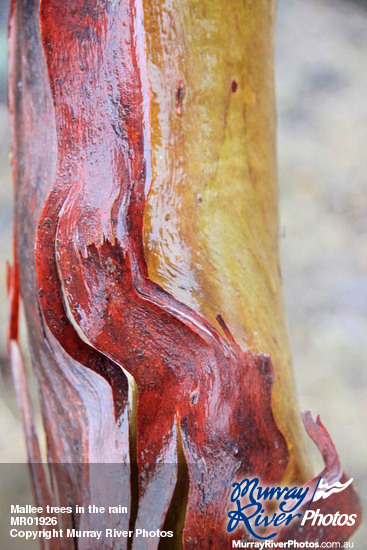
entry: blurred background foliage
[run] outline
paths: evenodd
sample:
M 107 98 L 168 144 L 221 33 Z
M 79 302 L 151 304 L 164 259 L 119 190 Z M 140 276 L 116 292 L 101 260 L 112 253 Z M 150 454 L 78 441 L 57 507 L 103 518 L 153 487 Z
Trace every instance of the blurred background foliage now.
M 367 424 L 367 165 L 367 1 L 358 0 L 278 0 L 276 42 L 276 76 L 278 123 L 278 147 L 280 202 L 280 242 L 286 309 L 301 409 L 310 409 L 314 415 L 319 414 L 332 435 L 347 473 L 355 478 L 363 501 L 367 492 L 367 439 L 365 435 Z M 7 311 L 5 276 L 5 261 L 11 258 L 12 211 L 11 203 L 12 193 L 11 170 L 8 163 L 9 141 L 9 123 L 6 105 L 6 53 L 8 1 L 0 0 L 0 320 L 1 324 L 0 357 L 4 374 L 0 382 L 0 462 L 21 462 L 25 460 L 25 448 L 8 370 L 5 339 Z M 363 548 L 367 532 L 362 528 L 355 538 L 357 548 Z M 319 457 L 314 453 L 315 471 L 322 466 Z
M 278 153 L 280 193 L 281 257 L 287 317 L 301 409 L 311 409 L 314 415 L 318 413 L 331 434 L 347 473 L 355 478 L 362 499 L 366 504 L 367 482 L 367 409 L 366 400 L 367 378 L 367 161 L 367 3 L 342 0 L 279 0 L 276 39 L 276 77 L 278 116 Z M 361 529 L 356 539 L 361 541 L 359 548 L 364 548 L 366 535 Z

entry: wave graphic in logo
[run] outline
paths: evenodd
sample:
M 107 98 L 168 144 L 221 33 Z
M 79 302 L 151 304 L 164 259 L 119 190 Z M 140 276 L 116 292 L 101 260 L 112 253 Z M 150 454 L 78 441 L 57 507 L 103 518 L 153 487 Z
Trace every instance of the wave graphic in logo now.
M 353 481 L 353 478 L 349 479 L 346 483 L 343 484 L 339 482 L 336 482 L 330 485 L 321 478 L 319 484 L 315 493 L 312 500 L 313 502 L 320 499 L 324 499 L 328 498 L 332 494 L 341 492 L 347 488 Z

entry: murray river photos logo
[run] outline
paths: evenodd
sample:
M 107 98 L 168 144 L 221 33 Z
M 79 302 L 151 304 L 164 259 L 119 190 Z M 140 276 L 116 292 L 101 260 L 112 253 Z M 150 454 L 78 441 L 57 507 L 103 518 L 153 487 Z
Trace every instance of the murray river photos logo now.
M 352 482 L 353 478 L 344 483 L 337 482 L 329 484 L 320 477 L 311 498 L 306 499 L 310 489 L 309 487 L 261 487 L 259 478 L 247 479 L 232 484 L 233 488 L 230 499 L 234 508 L 228 512 L 228 520 L 227 531 L 232 532 L 240 525 L 244 526 L 251 536 L 263 540 L 274 538 L 281 526 L 288 525 L 296 518 L 302 518 L 301 525 L 311 521 L 311 525 L 330 525 L 339 526 L 346 525 L 353 526 L 356 520 L 357 514 L 350 515 L 337 513 L 324 515 L 318 510 L 309 510 L 310 504 L 321 499 L 326 499 L 331 495 L 345 490 Z M 262 536 L 258 533 L 265 527 L 273 527 L 272 532 L 266 536 Z M 307 510 L 300 511 L 302 504 L 309 502 Z M 272 513 L 267 513 L 270 507 Z

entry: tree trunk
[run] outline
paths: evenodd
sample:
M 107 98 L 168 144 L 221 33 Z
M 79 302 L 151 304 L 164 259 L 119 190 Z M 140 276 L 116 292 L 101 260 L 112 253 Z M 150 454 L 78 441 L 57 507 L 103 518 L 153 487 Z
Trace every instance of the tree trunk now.
M 93 548 L 227 548 L 239 534 L 228 534 L 226 524 L 232 482 L 256 476 L 266 485 L 305 483 L 311 473 L 295 393 L 284 316 L 279 265 L 273 74 L 274 2 L 187 0 L 168 2 L 51 0 L 13 0 L 10 23 L 10 109 L 12 121 L 15 192 L 15 266 L 10 275 L 12 310 L 10 349 L 21 404 L 38 503 L 73 507 L 60 521 L 63 528 L 108 527 L 136 531 L 133 537 L 95 541 Z M 34 372 L 38 382 L 44 428 L 47 439 L 47 466 L 38 466 L 40 456 L 17 343 L 17 265 Z M 324 444 L 329 480 L 341 479 L 342 471 L 335 466 L 335 451 L 321 427 L 305 420 L 310 435 Z M 74 508 L 94 504 L 127 507 L 126 513 L 83 517 Z M 136 533 L 138 528 L 174 532 L 173 539 L 140 539 Z M 75 548 L 72 537 L 51 540 L 49 548 Z M 279 540 L 298 535 L 295 528 L 278 534 Z M 323 540 L 325 530 L 314 528 L 311 539 Z M 338 540 L 345 540 L 352 530 L 346 526 Z M 252 540 L 247 531 L 241 530 L 242 540 Z M 47 484 L 46 469 L 51 471 L 52 485 Z M 90 542 L 79 542 L 78 548 L 90 548 Z M 350 508 L 357 507 L 355 496 L 350 498 Z

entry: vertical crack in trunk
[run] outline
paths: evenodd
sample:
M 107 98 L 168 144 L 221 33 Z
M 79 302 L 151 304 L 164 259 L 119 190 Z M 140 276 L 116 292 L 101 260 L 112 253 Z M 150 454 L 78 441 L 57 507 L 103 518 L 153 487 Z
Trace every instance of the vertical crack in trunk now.
M 178 437 L 177 441 L 178 451 L 178 473 L 176 485 L 163 527 L 163 531 L 173 531 L 173 539 L 163 538 L 159 542 L 158 550 L 183 550 L 183 533 L 189 493 L 189 472 L 188 467 L 183 449 L 182 441 L 182 437 L 179 420 L 177 418 L 177 425 Z
M 139 500 L 139 478 L 137 454 L 137 409 L 139 396 L 137 384 L 131 375 L 127 373 L 129 388 L 129 440 L 130 462 L 130 480 L 131 500 L 129 526 L 129 530 L 134 531 L 138 512 Z M 127 545 L 128 550 L 131 550 L 133 545 L 133 538 L 129 538 Z

